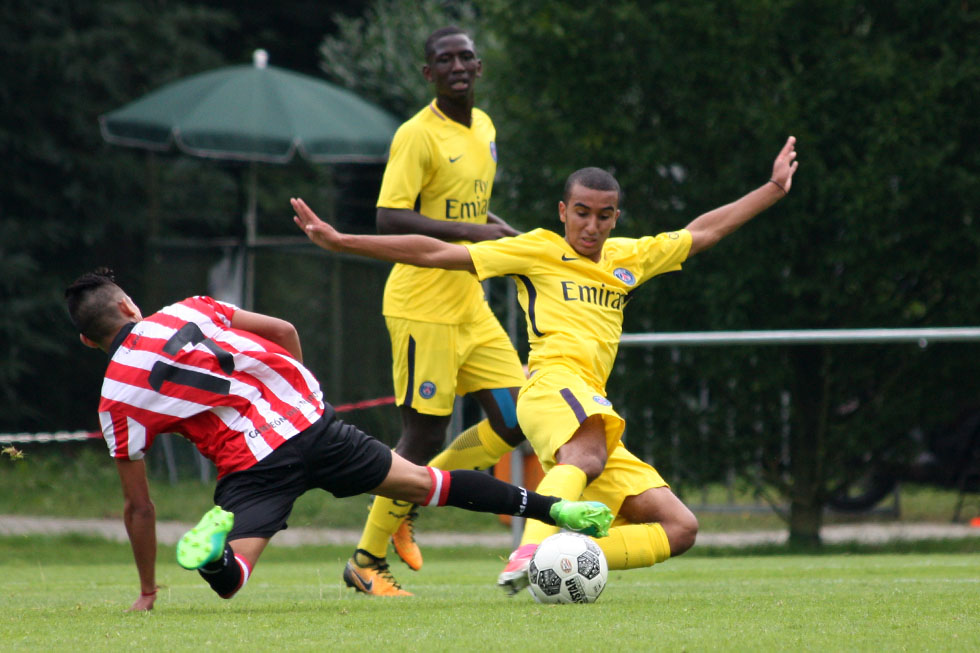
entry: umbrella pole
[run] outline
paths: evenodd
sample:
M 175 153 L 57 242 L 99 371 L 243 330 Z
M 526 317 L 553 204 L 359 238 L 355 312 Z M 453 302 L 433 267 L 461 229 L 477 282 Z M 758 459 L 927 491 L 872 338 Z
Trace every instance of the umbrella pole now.
M 245 222 L 245 268 L 243 278 L 243 286 L 242 301 L 246 310 L 254 310 L 255 266 L 255 246 L 257 234 L 257 167 L 255 162 L 250 162 L 248 171 L 247 194 L 247 206 L 244 218 Z

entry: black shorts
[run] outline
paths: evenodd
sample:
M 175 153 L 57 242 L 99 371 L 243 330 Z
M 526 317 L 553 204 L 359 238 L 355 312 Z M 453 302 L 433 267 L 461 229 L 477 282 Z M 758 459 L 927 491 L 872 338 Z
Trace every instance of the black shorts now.
M 330 416 L 322 418 L 303 432 L 291 438 L 249 469 L 229 474 L 218 481 L 214 495 L 214 503 L 234 514 L 234 525 L 227 540 L 255 537 L 268 538 L 287 527 L 286 521 L 297 498 L 312 488 L 321 488 L 340 498 L 368 492 L 381 484 L 391 468 L 392 453 L 389 447 L 351 425 Z

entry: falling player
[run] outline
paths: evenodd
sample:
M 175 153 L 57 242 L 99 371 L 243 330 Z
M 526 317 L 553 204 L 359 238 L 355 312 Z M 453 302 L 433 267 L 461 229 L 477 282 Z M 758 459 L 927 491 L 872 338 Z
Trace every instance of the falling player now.
M 69 314 L 85 345 L 102 349 L 109 357 L 98 411 L 102 430 L 118 469 L 124 498 L 124 520 L 135 558 L 141 591 L 131 610 L 150 610 L 155 600 L 156 521 L 143 456 L 159 433 L 177 432 L 187 437 L 219 470 L 213 508 L 178 542 L 177 559 L 184 568 L 196 569 L 218 595 L 229 599 L 243 587 L 272 535 L 284 529 L 294 501 L 309 489 L 321 488 L 341 497 L 367 492 L 429 506 L 449 505 L 477 511 L 525 515 L 579 531 L 605 533 L 612 518 L 607 507 L 595 502 L 571 502 L 532 493 L 472 470 L 446 471 L 412 464 L 378 441 L 336 417 L 312 373 L 303 366 L 300 342 L 295 327 L 282 319 L 248 311 L 200 295 L 166 307 L 144 319 L 138 307 L 104 269 L 78 278 L 65 292 Z

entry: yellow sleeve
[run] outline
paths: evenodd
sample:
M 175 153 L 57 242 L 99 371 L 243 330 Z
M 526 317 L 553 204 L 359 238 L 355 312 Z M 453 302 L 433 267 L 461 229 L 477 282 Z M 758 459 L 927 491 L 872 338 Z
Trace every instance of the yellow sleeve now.
M 537 239 L 534 231 L 514 237 L 507 237 L 495 240 L 489 240 L 466 245 L 470 253 L 478 279 L 482 281 L 488 278 L 504 276 L 511 274 L 528 274 L 534 266 L 537 258 L 541 253 L 543 244 Z
M 397 130 L 391 145 L 388 162 L 385 169 L 379 196 L 376 206 L 380 208 L 407 209 L 411 210 L 415 208 L 416 201 L 426 180 L 431 164 L 431 152 L 423 131 L 411 122 L 406 122 Z
M 637 252 L 642 262 L 641 282 L 663 273 L 681 269 L 681 264 L 687 259 L 692 241 L 691 234 L 685 228 L 677 231 L 661 233 L 656 236 L 647 236 L 636 240 Z

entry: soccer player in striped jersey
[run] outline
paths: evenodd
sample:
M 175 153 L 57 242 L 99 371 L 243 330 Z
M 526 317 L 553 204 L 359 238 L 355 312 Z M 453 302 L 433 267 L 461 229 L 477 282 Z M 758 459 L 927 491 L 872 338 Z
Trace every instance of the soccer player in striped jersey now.
M 520 424 L 546 472 L 537 490 L 569 499 L 585 498 L 603 501 L 618 515 L 608 536 L 597 540 L 613 570 L 650 566 L 687 551 L 695 542 L 698 520 L 673 492 L 655 469 L 629 452 L 620 440 L 626 424 L 606 397 L 606 384 L 617 352 L 625 307 L 636 287 L 658 274 L 678 269 L 687 258 L 708 248 L 781 199 L 789 191 L 797 166 L 794 137 L 789 137 L 775 160 L 769 181 L 735 201 L 701 215 L 680 230 L 637 239 L 609 237 L 619 216 L 620 186 L 610 174 L 598 168 L 583 168 L 569 176 L 558 209 L 565 236 L 541 228 L 512 238 L 459 245 L 418 236 L 358 236 L 339 233 L 318 219 L 302 200 L 292 200 L 296 223 L 322 248 L 418 265 L 470 271 L 481 279 L 506 275 L 513 276 L 527 321 L 530 378 L 520 391 L 516 408 Z M 512 594 L 528 584 L 526 570 L 538 543 L 556 530 L 552 525 L 528 520 L 522 540 L 497 582 Z
M 144 318 L 136 305 L 104 269 L 78 277 L 65 292 L 69 315 L 84 344 L 104 350 L 109 356 L 99 407 L 101 428 L 120 475 L 124 500 L 124 520 L 139 574 L 140 594 L 130 610 L 152 610 L 156 596 L 155 564 L 156 552 L 155 516 L 143 457 L 159 433 L 180 433 L 218 468 L 215 505 L 178 543 L 177 560 L 183 567 L 197 570 L 221 598 L 231 598 L 243 587 L 272 535 L 284 529 L 295 499 L 311 488 L 321 488 L 341 497 L 367 492 L 427 506 L 449 505 L 476 511 L 527 516 L 584 532 L 605 532 L 612 517 L 607 507 L 598 503 L 571 502 L 526 491 L 470 469 L 449 472 L 412 464 L 375 439 L 337 418 L 312 373 L 303 366 L 300 340 L 294 327 L 282 319 L 243 310 L 206 296 L 189 297 Z M 354 574 L 347 580 L 368 590 L 375 579 Z

